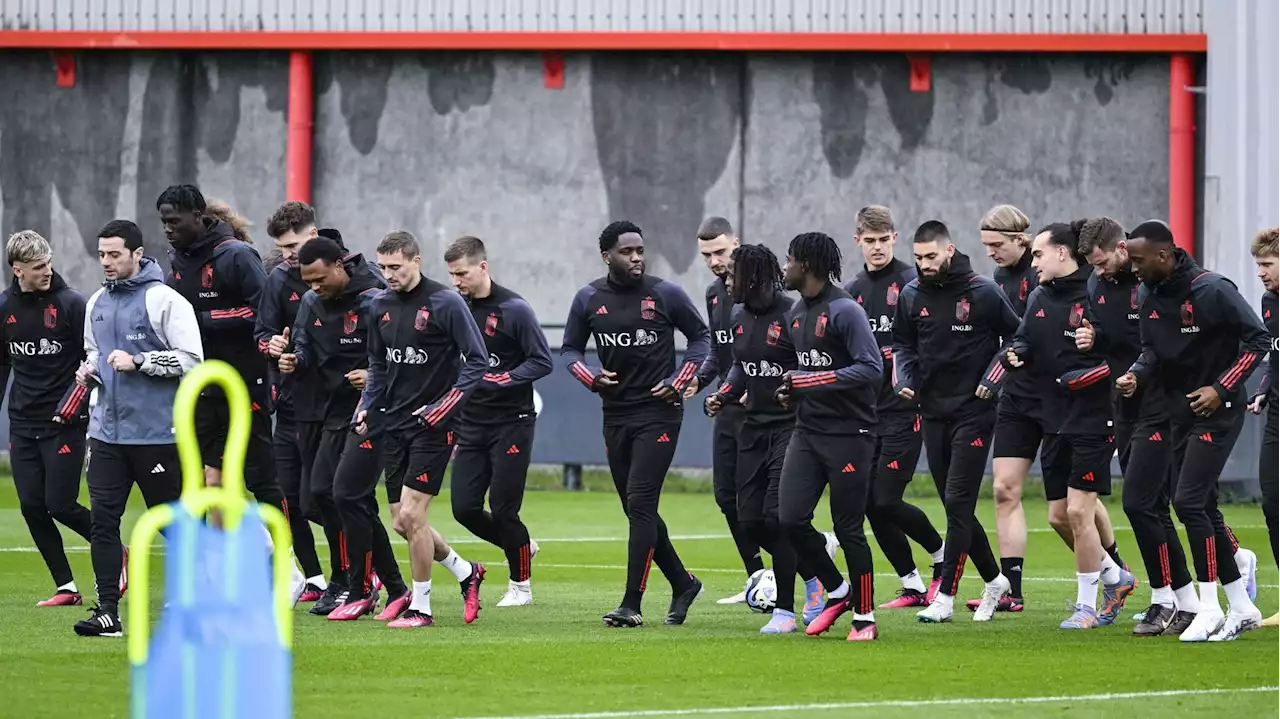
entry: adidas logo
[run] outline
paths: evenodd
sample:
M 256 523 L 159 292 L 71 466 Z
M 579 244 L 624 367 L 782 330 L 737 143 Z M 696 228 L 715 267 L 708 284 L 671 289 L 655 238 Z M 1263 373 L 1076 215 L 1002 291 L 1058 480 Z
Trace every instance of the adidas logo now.
M 920 312 L 919 316 L 922 317 L 928 317 L 929 313 L 927 307 L 923 307 Z
M 602 306 L 598 308 L 594 314 L 597 315 L 607 315 L 608 313 L 607 307 L 602 305 Z
M 1043 318 L 1045 317 L 1045 313 L 1043 309 L 1041 309 L 1036 313 L 1035 317 L 1039 318 Z
M 1200 440 L 1207 443 L 1212 443 L 1211 433 L 1207 432 L 1199 436 Z
M 1093 472 L 1089 472 L 1082 476 L 1083 481 L 1091 482 L 1095 482 L 1095 477 Z
M 985 446 L 982 438 L 980 437 L 971 442 L 970 446 L 973 447 L 981 448 Z
M 60 447 L 58 451 L 58 455 L 66 455 L 71 453 L 71 448 L 65 444 Z
M 358 448 L 365 449 L 373 449 L 373 444 L 372 446 L 371 440 L 366 440 L 360 444 Z
M 383 315 L 380 319 L 381 322 L 389 322 L 390 320 L 389 312 L 388 312 Z
M 1020 564 L 1019 565 L 1015 565 L 1009 568 L 1009 572 L 1010 571 L 1022 572 L 1022 568 Z
M 520 449 L 515 445 L 511 445 L 505 454 L 511 455 L 515 455 L 520 453 Z
M 671 441 L 667 433 L 664 433 L 660 435 L 656 441 L 659 443 L 667 443 Z
M 6 324 L 16 324 L 17 322 L 16 318 L 14 315 L 10 314 L 6 320 Z
M 842 468 L 842 473 L 852 473 L 856 471 L 854 466 L 850 463 L 848 463 Z
M 1149 314 L 1149 319 L 1159 319 L 1158 311 L 1154 310 Z
M 163 473 L 166 471 L 162 465 L 158 463 L 151 471 L 150 474 L 154 474 Z
M 1158 431 L 1149 436 L 1149 441 L 1158 442 L 1163 440 L 1162 435 Z
M 314 322 L 313 326 L 317 326 L 318 327 L 323 326 L 321 321 L 318 317 Z
M 429 479 L 428 474 L 424 472 L 415 478 L 416 481 L 424 483 L 428 483 Z
M 887 469 L 899 470 L 899 464 L 897 460 L 894 460 L 887 465 Z
M 290 302 L 297 301 L 300 299 L 298 294 L 296 293 L 298 292 L 293 292 L 288 299 Z
M 256 412 L 262 409 L 261 405 L 255 401 L 251 403 L 251 411 Z
M 1098 304 L 1106 304 L 1105 295 L 1104 296 L 1100 296 L 1098 300 Z

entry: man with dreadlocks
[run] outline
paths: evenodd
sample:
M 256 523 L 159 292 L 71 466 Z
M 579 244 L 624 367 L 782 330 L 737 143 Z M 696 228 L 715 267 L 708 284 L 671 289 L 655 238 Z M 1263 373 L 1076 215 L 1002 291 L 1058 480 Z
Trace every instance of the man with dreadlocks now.
M 971 558 L 986 584 L 981 604 L 974 613 L 974 621 L 990 621 L 1001 598 L 1009 591 L 1010 583 L 1002 574 L 984 530 L 974 515 L 996 420 L 989 364 L 1001 346 L 1001 337 L 1012 337 L 1020 321 L 995 281 L 974 273 L 968 257 L 957 250 L 944 223 L 929 220 L 916 230 L 913 249 L 919 277 L 905 286 L 897 305 L 893 329 L 893 376 L 895 388 L 904 399 L 918 399 L 923 420 L 925 450 L 933 478 L 946 507 L 947 525 L 941 586 L 928 608 L 916 614 L 920 622 L 950 622 L 966 558 Z
M 798 370 L 786 373 L 774 397 L 784 406 L 796 405 L 796 431 L 786 451 L 781 478 L 779 517 L 782 528 L 788 533 L 801 562 L 812 568 L 828 592 L 827 604 L 805 630 L 809 636 L 827 632 L 844 612 L 855 612 L 849 641 L 870 641 L 878 637 L 873 612 L 873 570 L 871 553 L 863 527 L 875 445 L 876 395 L 884 364 L 864 311 L 837 283 L 841 280 L 841 254 L 835 241 L 825 234 L 813 232 L 796 236 L 789 245 L 784 284 L 802 296 L 787 313 L 786 322 L 796 354 Z M 825 541 L 812 525 L 813 511 L 828 485 L 834 531 L 845 554 L 852 588 L 825 551 Z
M 793 633 L 797 628 L 794 611 L 795 577 L 799 563 L 789 536 L 779 528 L 779 485 L 784 458 L 795 427 L 794 409 L 780 405 L 775 396 L 786 373 L 797 369 L 797 360 L 786 323 L 793 300 L 783 292 L 781 270 L 774 254 L 764 244 L 740 246 L 733 251 L 724 279 L 734 305 L 725 330 L 733 335 L 732 362 L 726 378 L 705 402 L 705 413 L 718 419 L 725 408 L 739 406 L 746 394 L 745 416 L 737 437 L 736 477 L 732 478 L 736 488 L 736 514 L 742 533 L 771 554 L 777 583 L 777 601 L 770 622 L 759 631 L 765 634 Z M 812 621 L 822 609 L 822 588 L 807 563 L 799 572 L 806 585 L 805 620 Z
M 665 624 L 682 625 L 692 604 L 703 592 L 703 583 L 685 569 L 657 512 L 661 488 L 674 454 L 683 416 L 681 396 L 710 349 L 710 332 L 687 294 L 675 283 L 645 275 L 644 242 L 640 228 L 629 221 L 610 223 L 599 236 L 599 250 L 608 274 L 581 288 L 574 297 L 564 331 L 562 353 L 573 376 L 602 398 L 605 442 L 611 474 L 630 523 L 626 585 L 621 606 L 602 617 L 609 627 L 637 627 L 642 625 L 641 605 L 651 562 L 656 562 L 672 587 L 673 595 Z M 587 340 L 594 339 L 601 366 L 598 370 L 586 365 Z M 676 363 L 674 333 L 678 330 L 689 342 L 682 362 Z

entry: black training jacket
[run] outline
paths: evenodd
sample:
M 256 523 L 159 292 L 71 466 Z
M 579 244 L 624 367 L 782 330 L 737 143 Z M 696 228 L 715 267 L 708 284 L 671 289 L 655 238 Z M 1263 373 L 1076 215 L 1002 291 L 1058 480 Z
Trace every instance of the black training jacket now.
M 49 291 L 23 292 L 16 277 L 12 278 L 10 287 L 0 295 L 0 386 L 0 402 L 3 398 L 9 377 L 13 374 L 13 386 L 9 396 L 10 431 L 20 436 L 41 437 L 58 431 L 63 426 L 52 421 L 59 412 L 61 400 L 74 382 L 76 370 L 85 358 L 84 337 L 86 297 L 67 285 L 58 273 L 54 271 Z M 81 424 L 88 421 L 89 402 L 83 402 L 77 420 Z
M 303 298 L 310 289 L 310 285 L 302 280 L 299 269 L 283 262 L 268 273 L 258 309 L 254 332 L 259 351 L 267 358 L 275 391 L 275 408 L 277 412 L 290 415 L 299 421 L 320 421 L 324 415 L 324 399 L 318 387 L 311 382 L 312 374 L 280 375 L 274 371 L 275 359 L 269 356 L 269 343 L 272 336 L 279 335 L 287 327 L 292 328 Z
M 461 414 L 462 425 L 493 425 L 534 417 L 533 382 L 549 374 L 553 368 L 547 341 L 533 309 L 520 295 L 493 282 L 488 297 L 469 299 L 470 312 L 480 330 L 487 353 L 487 370 Z
M 193 305 L 198 321 L 206 360 L 215 359 L 227 362 L 242 376 L 254 401 L 265 402 L 270 394 L 267 359 L 259 350 L 255 332 L 256 318 L 267 276 L 260 257 L 252 246 L 235 239 L 232 228 L 224 222 L 205 217 L 205 234 L 189 246 L 169 250 L 170 272 L 165 281 Z M 221 389 L 211 385 L 205 394 L 221 394 Z
M 480 331 L 473 320 L 464 299 L 454 289 L 420 276 L 418 284 L 409 292 L 385 291 L 374 300 L 375 330 L 369 334 L 369 375 L 361 407 L 371 410 L 385 410 L 388 430 L 401 431 L 420 426 L 443 429 L 449 428 L 486 372 L 488 361 Z
M 710 387 L 713 381 L 725 382 L 734 360 L 733 349 L 735 338 L 730 330 L 731 315 L 736 309 L 723 278 L 716 278 L 706 287 L 705 298 L 708 322 L 712 340 L 712 350 L 708 353 L 697 373 L 700 390 Z
M 1012 268 L 998 267 L 995 271 L 993 277 L 1009 301 L 1015 315 L 1022 317 L 1025 313 L 1029 296 L 1039 284 L 1038 273 L 1032 265 L 1032 252 L 1028 247 L 1018 262 Z M 1010 376 L 1003 382 L 1002 391 L 1007 394 L 1028 398 L 1037 398 L 1039 389 L 1046 382 L 1053 382 L 1053 377 L 1040 377 L 1038 370 L 1029 368 L 1024 372 Z M 1033 412 L 1038 412 L 1040 404 L 1032 403 Z M 1051 421 L 1047 416 L 1041 416 L 1042 421 Z M 1010 338 L 1005 337 L 1006 345 Z
M 863 310 L 843 288 L 828 284 L 817 297 L 797 299 L 787 314 L 787 324 L 795 351 L 798 369 L 791 377 L 792 398 L 796 406 L 797 428 L 816 434 L 876 434 L 877 396 L 883 371 L 883 362 L 880 351 Z
M 342 258 L 350 281 L 344 293 L 333 300 L 323 300 L 312 290 L 302 296 L 291 332 L 292 349 L 297 358 L 297 368 L 294 374 L 312 379 L 305 387 L 317 391 L 323 406 L 322 416 L 326 429 L 341 429 L 350 424 L 361 396 L 361 391 L 352 387 L 345 375 L 352 370 L 368 368 L 369 350 L 368 338 L 371 307 L 375 298 L 385 287 L 385 283 L 373 271 L 361 254 L 355 253 Z
M 1068 435 L 1114 434 L 1111 397 L 1112 371 L 1106 357 L 1107 336 L 1090 305 L 1088 289 L 1093 271 L 1089 265 L 1082 265 L 1075 273 L 1038 286 L 1029 297 L 1025 314 L 1014 336 L 1012 347 L 1025 366 L 1018 369 L 1008 365 L 1005 352 L 1001 357 L 1012 378 L 1035 367 L 1039 367 L 1041 376 L 1053 378 L 1037 388 L 1047 426 L 1052 432 Z M 1086 352 L 1076 348 L 1075 332 L 1087 321 L 1095 328 L 1094 347 Z
M 895 391 L 912 388 L 924 416 L 939 419 L 955 419 L 994 409 L 994 402 L 977 398 L 974 393 L 980 384 L 996 392 L 1007 372 L 998 360 L 1002 337 L 1012 338 L 1020 321 L 1005 295 L 994 281 L 973 271 L 968 257 L 957 250 L 946 273 L 937 278 L 919 277 L 908 284 L 899 298 L 893 329 L 893 379 Z
M 1129 422 L 1167 418 L 1167 407 L 1165 394 L 1155 382 L 1139 388 L 1134 397 L 1124 398 L 1114 391 L 1114 380 L 1127 372 L 1141 352 L 1139 313 L 1140 280 L 1130 268 L 1117 273 L 1112 279 L 1098 277 L 1096 273 L 1090 275 L 1088 290 L 1094 314 L 1107 339 L 1106 353 L 1111 372 L 1115 418 L 1116 422 Z
M 663 382 L 681 393 L 705 360 L 710 349 L 710 332 L 689 297 L 679 285 L 647 274 L 636 286 L 620 284 L 607 277 L 600 278 L 581 288 L 574 297 L 566 323 L 561 354 L 574 377 L 587 387 L 601 394 L 605 422 L 653 419 L 678 419 L 682 416 L 679 404 L 673 405 L 652 396 L 651 389 Z M 595 386 L 600 372 L 587 366 L 585 355 L 588 338 L 594 340 L 602 368 L 617 373 L 618 385 L 606 389 Z M 683 361 L 677 368 L 674 334 L 677 330 L 686 337 L 687 347 Z
M 1263 371 L 1263 375 L 1254 396 L 1263 396 L 1273 412 L 1277 408 L 1277 364 L 1280 353 L 1280 340 L 1278 336 L 1277 321 L 1280 316 L 1280 310 L 1277 306 L 1277 293 L 1269 291 L 1264 293 L 1261 300 L 1262 316 L 1263 322 L 1271 337 L 1271 343 L 1269 357 Z
M 740 401 L 745 391 L 747 395 L 744 425 L 767 427 L 795 424 L 795 408 L 785 408 L 777 402 L 775 396 L 784 374 L 797 368 L 797 358 L 787 325 L 787 315 L 794 303 L 793 299 L 778 291 L 768 308 L 758 312 L 744 304 L 734 305 L 729 327 L 734 337 L 732 365 L 727 377 L 720 385 L 717 391 L 726 406 L 731 406 Z
M 1203 386 L 1213 386 L 1224 400 L 1222 410 L 1234 411 L 1243 410 L 1245 384 L 1271 347 L 1271 338 L 1262 322 L 1229 279 L 1200 267 L 1180 248 L 1175 248 L 1175 268 L 1167 278 L 1154 284 L 1144 282 L 1140 294 L 1140 325 L 1142 337 L 1142 352 L 1131 368 L 1141 386 L 1157 377 L 1169 391 L 1171 417 L 1194 421 L 1186 395 Z
M 917 277 L 916 268 L 895 258 L 883 268 L 873 271 L 865 268 L 851 281 L 844 288 L 865 311 L 884 360 L 884 374 L 878 398 L 878 410 L 881 415 L 896 412 L 915 413 L 917 402 L 904 400 L 893 388 L 892 365 L 893 324 L 897 306 L 902 292 L 906 285 Z

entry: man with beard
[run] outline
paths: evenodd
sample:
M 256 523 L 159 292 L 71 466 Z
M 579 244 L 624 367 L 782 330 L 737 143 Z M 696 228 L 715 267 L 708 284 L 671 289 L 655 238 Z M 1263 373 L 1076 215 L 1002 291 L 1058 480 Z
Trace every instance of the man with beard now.
M 904 501 L 905 486 L 912 480 L 922 449 L 921 422 L 915 403 L 903 399 L 894 391 L 892 376 L 892 337 L 893 317 L 903 288 L 916 277 L 916 268 L 894 258 L 892 251 L 898 237 L 889 208 L 873 204 L 858 211 L 856 218 L 856 241 L 864 256 L 864 269 L 844 288 L 865 310 L 884 359 L 885 370 L 877 402 L 877 435 L 870 502 L 867 508 L 867 517 L 879 546 L 902 581 L 902 587 L 897 598 L 879 608 L 926 606 L 938 589 L 943 557 L 943 540 L 922 510 Z M 928 591 L 915 565 L 908 538 L 917 542 L 931 555 L 933 570 Z
M 1220 475 L 1243 426 L 1245 381 L 1261 363 L 1271 344 L 1268 332 L 1228 279 L 1200 268 L 1186 252 L 1175 246 L 1171 230 L 1162 222 L 1150 219 L 1129 232 L 1128 250 L 1133 266 L 1143 283 L 1140 299 L 1141 355 L 1115 385 L 1122 395 L 1132 396 L 1141 386 L 1157 378 L 1169 392 L 1174 461 L 1179 474 L 1173 505 L 1186 530 L 1200 590 L 1200 611 L 1180 637 L 1183 642 L 1230 641 L 1262 622 L 1233 556 L 1235 544 L 1224 523 L 1216 501 Z M 1230 607 L 1224 616 L 1216 589 L 1220 578 Z
M 996 282 L 973 272 L 968 256 L 957 251 L 944 223 L 928 220 L 915 233 L 913 250 L 920 277 L 907 285 L 899 299 L 894 321 L 893 368 L 895 389 L 903 399 L 918 401 L 923 419 L 924 441 L 930 469 L 946 509 L 947 524 L 941 587 L 928 608 L 916 614 L 925 623 L 950 622 L 965 560 L 971 558 L 986 584 L 973 621 L 990 621 L 1001 598 L 1010 591 L 1009 580 L 1003 576 L 975 511 L 995 423 L 995 408 L 990 398 L 1003 370 L 995 359 L 1003 337 L 1012 337 L 1020 321 Z
M 641 606 L 651 562 L 656 562 L 673 589 L 673 597 L 664 623 L 673 625 L 684 624 L 690 607 L 703 591 L 703 583 L 685 569 L 669 538 L 667 527 L 657 512 L 661 488 L 674 455 L 682 421 L 681 396 L 710 350 L 710 333 L 689 297 L 677 284 L 645 274 L 644 239 L 638 226 L 628 221 L 615 221 L 601 231 L 598 250 L 609 273 L 580 289 L 574 297 L 566 323 L 561 353 L 575 379 L 602 396 L 605 444 L 611 473 L 629 521 L 629 533 L 626 584 L 621 606 L 602 617 L 607 627 L 641 627 Z M 594 339 L 601 366 L 597 371 L 587 364 L 585 354 L 589 339 Z M 674 334 L 678 330 L 689 342 L 683 359 L 677 367 Z
M 733 251 L 740 245 L 729 221 L 722 217 L 709 217 L 699 226 L 697 234 L 699 251 L 709 269 L 716 277 L 706 288 L 706 311 L 714 346 L 694 378 L 685 389 L 684 399 L 689 400 L 702 388 L 710 387 L 713 382 L 723 383 L 733 363 L 734 338 L 729 330 L 729 319 L 734 305 L 726 285 L 727 268 Z M 738 516 L 735 484 L 736 463 L 739 452 L 738 439 L 746 414 L 742 404 L 730 403 L 716 413 L 713 428 L 712 461 L 713 493 L 717 504 L 725 518 L 748 577 L 763 567 L 759 544 L 747 535 Z M 745 591 L 718 600 L 717 604 L 733 604 L 746 602 Z

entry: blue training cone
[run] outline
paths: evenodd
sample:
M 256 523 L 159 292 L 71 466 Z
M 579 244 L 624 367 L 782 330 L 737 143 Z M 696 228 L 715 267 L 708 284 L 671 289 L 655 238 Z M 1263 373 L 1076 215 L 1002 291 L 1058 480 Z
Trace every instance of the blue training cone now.
M 132 534 L 129 572 L 136 585 L 130 595 L 128 649 L 132 671 L 131 714 L 134 719 L 286 719 L 292 715 L 291 664 L 292 615 L 290 538 L 287 522 L 279 510 L 245 500 L 242 470 L 251 418 L 247 389 L 229 364 L 206 361 L 184 379 L 175 404 L 175 424 L 182 463 L 184 489 L 180 501 L 152 508 L 139 520 Z M 203 467 L 194 435 L 194 405 L 201 389 L 212 381 L 225 388 L 232 418 L 221 488 L 203 488 Z M 165 604 L 154 634 L 148 630 L 150 547 L 162 529 L 166 537 Z M 214 507 L 222 512 L 221 528 L 205 523 L 205 515 Z M 272 576 L 272 552 L 265 535 L 268 528 L 274 545 L 274 582 Z

